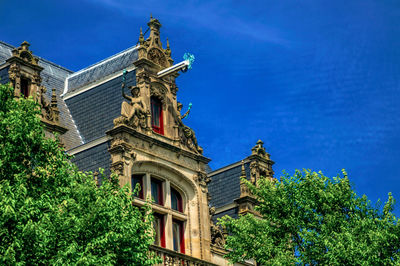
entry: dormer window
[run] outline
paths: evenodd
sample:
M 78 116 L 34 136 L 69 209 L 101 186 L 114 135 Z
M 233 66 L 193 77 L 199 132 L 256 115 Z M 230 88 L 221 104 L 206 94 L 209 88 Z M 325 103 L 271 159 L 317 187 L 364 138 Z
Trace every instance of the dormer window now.
M 161 101 L 157 98 L 155 97 L 151 97 L 151 114 L 152 118 L 151 120 L 152 124 L 152 128 L 154 132 L 164 135 L 163 122 L 163 118 L 162 105 Z
M 26 99 L 29 95 L 29 83 L 30 83 L 28 79 L 24 78 L 21 78 L 20 83 L 21 96 L 23 95 Z

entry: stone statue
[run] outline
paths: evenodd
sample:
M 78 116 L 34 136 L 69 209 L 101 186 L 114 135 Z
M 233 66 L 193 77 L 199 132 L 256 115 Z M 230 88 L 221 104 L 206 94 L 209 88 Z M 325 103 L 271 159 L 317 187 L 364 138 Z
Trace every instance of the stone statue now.
M 52 108 L 51 109 L 51 105 L 46 98 L 45 95 L 47 91 L 47 88 L 44 86 L 40 86 L 39 89 L 39 103 L 42 107 L 42 116 L 46 118 L 46 119 L 50 121 L 54 121 L 55 119 L 55 115 Z
M 126 95 L 124 92 L 124 83 L 122 89 L 122 96 L 130 102 L 122 102 L 121 111 L 122 120 L 135 128 L 139 126 L 143 128 L 147 128 L 147 123 L 146 123 L 148 111 L 143 101 L 139 98 L 140 94 L 140 89 L 136 86 L 130 86 L 132 96 Z
M 224 248 L 225 242 L 225 238 L 221 228 L 219 226 L 215 225 L 211 217 L 215 215 L 215 207 L 211 207 L 209 210 L 210 216 L 210 224 L 211 240 L 211 244 L 219 248 Z
M 178 102 L 177 109 L 178 109 L 177 120 L 179 129 L 183 132 L 183 134 L 187 141 L 191 142 L 194 147 L 195 150 L 202 154 L 203 150 L 198 144 L 194 131 L 189 127 L 183 124 L 182 119 L 183 119 L 188 116 L 190 112 L 190 107 L 188 110 L 184 115 L 181 115 L 181 111 L 183 106 L 182 104 Z M 189 145 L 191 144 L 189 143 L 188 143 Z

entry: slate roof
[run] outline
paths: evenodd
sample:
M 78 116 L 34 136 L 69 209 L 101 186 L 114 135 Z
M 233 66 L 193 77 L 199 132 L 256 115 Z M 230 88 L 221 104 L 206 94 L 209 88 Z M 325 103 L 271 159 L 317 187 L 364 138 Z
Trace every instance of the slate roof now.
M 137 50 L 137 46 L 129 48 L 103 60 L 95 64 L 81 70 L 71 75 L 67 79 L 67 87 L 64 93 L 69 93 L 74 92 L 78 90 L 82 87 L 89 84 L 104 78 L 129 66 L 132 66 L 132 63 L 138 59 Z
M 62 93 L 64 89 L 64 83 L 66 78 L 69 74 L 73 73 L 72 71 L 60 66 L 42 58 L 38 57 L 39 59 L 39 65 L 44 68 L 41 74 L 42 79 L 42 83 L 48 90 L 46 94 L 48 99 L 51 100 L 51 92 L 52 88 L 56 88 L 56 93 L 58 97 L 58 106 L 60 113 L 60 120 L 61 124 L 65 126 L 68 130 L 63 136 L 63 141 L 67 149 L 69 149 L 82 144 L 81 139 L 74 122 L 64 101 L 59 97 Z M 7 59 L 11 56 L 11 52 L 15 47 L 6 43 L 0 41 L 0 65 L 4 64 Z
M 208 185 L 208 189 L 211 197 L 210 205 L 218 208 L 223 206 L 234 202 L 234 200 L 240 197 L 240 182 L 241 168 L 241 164 L 236 163 L 231 165 L 239 164 L 236 166 L 232 167 L 228 166 L 224 167 L 226 170 L 213 175 L 213 172 L 218 172 L 218 169 L 210 173 L 211 181 Z M 247 178 L 250 178 L 250 173 L 249 162 L 244 163 Z
M 66 103 L 81 135 L 84 143 L 87 143 L 104 136 L 106 131 L 112 129 L 114 119 L 120 116 L 121 112 L 121 104 L 124 99 L 122 96 L 121 89 L 122 77 L 120 76 L 101 84 L 89 90 L 70 98 L 66 98 Z M 126 77 L 126 87 L 135 85 L 136 79 L 135 71 L 129 71 Z
M 93 147 L 89 149 L 83 151 L 75 155 L 71 161 L 76 164 L 79 170 L 84 171 L 93 171 L 91 172 L 99 171 L 99 168 L 103 168 L 105 176 L 110 176 L 111 172 L 110 173 L 111 157 L 108 151 L 109 146 L 109 142 L 106 142 L 99 145 Z

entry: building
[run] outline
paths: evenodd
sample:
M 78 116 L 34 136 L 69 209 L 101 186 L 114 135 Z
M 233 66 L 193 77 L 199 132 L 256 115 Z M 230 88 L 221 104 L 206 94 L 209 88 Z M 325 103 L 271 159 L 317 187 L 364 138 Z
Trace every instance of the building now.
M 140 206 L 145 204 L 145 200 L 151 198 L 155 218 L 154 225 L 156 237 L 153 249 L 162 257 L 166 265 L 228 265 L 223 256 L 224 233 L 215 223 L 215 219 L 226 214 L 233 216 L 253 211 L 255 202 L 244 185 L 240 181 L 240 177 L 246 177 L 255 183 L 260 176 L 273 177 L 272 163 L 260 140 L 253 148 L 251 155 L 244 160 L 212 172 L 208 165 L 210 159 L 203 156 L 203 150 L 197 142 L 194 131 L 183 123 L 186 114 L 181 114 L 182 105 L 177 101 L 177 87 L 174 81 L 179 75 L 177 70 L 160 75 L 160 71 L 174 67 L 168 40 L 164 49 L 160 37 L 160 22 L 152 17 L 148 23 L 150 32 L 146 40 L 141 29 L 138 44 L 77 72 L 73 72 L 46 60 L 33 55 L 29 48 L 29 43 L 24 42 L 17 48 L 0 41 L 0 83 L 10 82 L 15 89 L 15 97 L 33 96 L 42 107 L 42 120 L 48 137 L 54 137 L 54 132 L 58 132 L 60 140 L 69 154 L 74 155 L 73 162 L 83 171 L 97 171 L 100 167 L 105 169 L 105 174 L 115 173 L 119 176 L 120 184 L 135 187 L 137 183 L 143 188 L 135 197 L 134 204 Z

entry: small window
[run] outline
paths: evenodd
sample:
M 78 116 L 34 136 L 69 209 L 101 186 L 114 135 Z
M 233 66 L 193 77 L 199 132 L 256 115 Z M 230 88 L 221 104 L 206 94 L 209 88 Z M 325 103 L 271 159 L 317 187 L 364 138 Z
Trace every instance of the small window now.
M 156 213 L 154 213 L 153 229 L 154 229 L 155 234 L 155 238 L 154 245 L 160 246 L 165 248 L 165 234 L 164 217 L 163 215 Z
M 152 120 L 151 118 L 152 123 L 152 127 L 154 132 L 164 135 L 163 124 L 163 118 L 162 105 L 161 101 L 157 98 L 155 97 L 151 97 L 151 110 Z
M 29 95 L 29 80 L 25 78 L 21 78 L 20 84 L 21 88 L 21 95 L 23 95 L 26 99 Z
M 183 222 L 182 221 L 174 220 L 173 221 L 173 249 L 178 252 L 185 253 L 184 230 Z
M 175 190 L 175 189 L 171 187 L 171 208 L 180 212 L 183 212 L 183 205 L 182 198 L 179 192 Z
M 144 192 L 143 181 L 143 175 L 133 175 L 132 178 L 132 192 L 136 188 L 137 183 L 138 185 L 139 183 L 140 189 L 134 196 L 139 198 L 144 199 L 144 195 L 143 190 Z
M 151 193 L 153 201 L 157 204 L 162 205 L 163 205 L 163 197 L 162 182 L 156 179 L 152 178 L 151 181 Z

